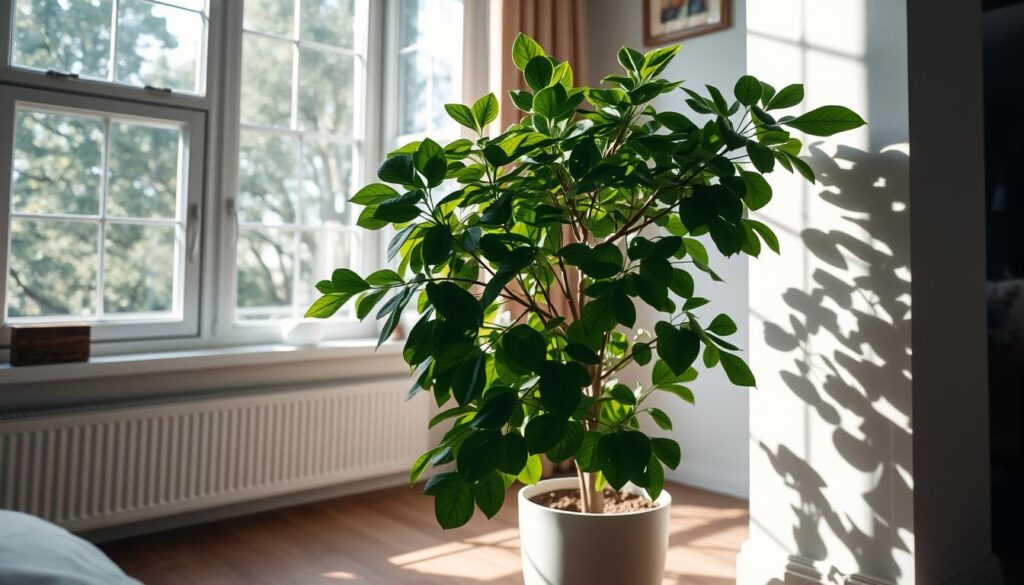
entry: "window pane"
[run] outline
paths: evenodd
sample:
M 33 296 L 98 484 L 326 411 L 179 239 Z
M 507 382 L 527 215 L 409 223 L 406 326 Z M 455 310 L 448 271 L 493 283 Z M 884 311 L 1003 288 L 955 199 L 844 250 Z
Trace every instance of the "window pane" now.
M 173 308 L 174 288 L 176 267 L 175 241 L 178 228 L 172 225 L 132 225 L 111 223 L 107 225 L 106 234 L 104 268 L 104 311 L 111 314 L 126 313 L 169 313 Z
M 244 29 L 288 37 L 292 37 L 294 13 L 294 0 L 245 0 L 243 23 Z
M 301 0 L 301 26 L 300 35 L 303 40 L 317 42 L 343 48 L 352 48 L 354 44 L 354 22 L 355 4 L 354 0 Z
M 178 129 L 154 127 L 114 121 L 110 127 L 109 180 L 109 190 L 107 198 L 107 214 L 112 216 L 142 218 L 175 218 L 177 209 L 177 195 L 180 160 L 181 133 Z
M 304 183 L 302 207 L 302 222 L 307 225 L 317 225 L 325 222 L 349 225 L 350 219 L 350 207 L 347 201 L 352 191 L 353 147 L 349 144 L 307 139 L 303 145 Z
M 99 213 L 99 203 L 102 179 L 103 122 L 95 118 L 21 110 L 16 114 L 15 141 L 13 165 L 13 187 L 12 206 L 15 211 L 34 213 L 54 213 L 95 215 Z
M 204 21 L 199 13 L 139 0 L 120 0 L 117 36 L 116 61 L 117 82 L 140 86 L 147 85 L 191 93 L 198 93 L 199 71 L 204 33 Z
M 399 12 L 399 38 L 400 48 L 408 47 L 418 42 L 420 38 L 428 29 L 427 19 L 429 15 L 425 5 L 425 0 L 401 0 Z
M 432 129 L 438 131 L 455 130 L 457 126 L 444 109 L 444 103 L 461 103 L 462 84 L 461 75 L 461 63 L 457 66 L 446 59 L 434 58 L 433 63 L 432 99 L 430 111 Z
M 241 134 L 239 172 L 240 189 L 239 204 L 239 219 L 243 222 L 266 224 L 294 223 L 296 219 L 296 204 L 299 146 L 298 137 L 272 134 L 244 130 Z
M 290 317 L 293 313 L 293 277 L 295 253 L 294 231 L 282 229 L 248 228 L 241 231 L 237 251 L 237 316 L 238 320 L 273 319 Z
M 353 91 L 355 79 L 354 57 L 347 54 L 308 48 L 303 48 L 300 55 L 299 96 L 299 123 L 303 129 L 348 136 L 352 134 L 353 126 Z
M 297 316 L 301 316 L 312 302 L 321 296 L 314 286 L 317 282 L 329 276 L 335 268 L 344 267 L 358 270 L 359 266 L 354 264 L 354 250 L 353 239 L 358 236 L 347 232 L 330 229 L 302 230 L 299 249 L 300 269 L 297 291 Z M 352 303 L 338 314 L 343 316 L 350 310 Z
M 418 51 L 399 55 L 399 134 L 402 135 L 426 131 L 428 127 L 429 113 L 429 91 L 428 78 L 430 70 L 430 59 Z
M 80 317 L 95 315 L 96 286 L 99 227 L 97 223 L 89 222 L 12 218 L 9 277 L 7 281 L 8 293 L 8 316 L 15 317 L 58 316 L 63 315 Z
M 85 77 L 104 79 L 108 78 L 110 67 L 111 18 L 113 6 L 112 0 L 17 0 L 15 16 L 15 42 L 12 61 L 16 65 L 76 74 Z
M 291 115 L 292 60 L 293 48 L 292 43 L 244 33 L 243 38 L 241 103 L 241 118 L 243 122 L 284 127 L 290 127 Z

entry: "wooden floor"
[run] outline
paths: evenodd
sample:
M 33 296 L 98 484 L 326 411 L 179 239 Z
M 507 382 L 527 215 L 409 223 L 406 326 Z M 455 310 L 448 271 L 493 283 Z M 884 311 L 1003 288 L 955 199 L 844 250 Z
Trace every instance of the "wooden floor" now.
M 514 491 L 510 491 L 503 511 L 489 522 L 479 512 L 467 526 L 446 532 L 435 526 L 431 499 L 412 488 L 397 488 L 108 543 L 101 547 L 128 573 L 148 585 L 297 585 L 367 583 L 395 585 L 417 585 L 522 584 Z M 747 533 L 748 512 L 746 502 L 672 484 L 673 506 L 665 585 L 723 585 L 735 583 L 735 556 Z

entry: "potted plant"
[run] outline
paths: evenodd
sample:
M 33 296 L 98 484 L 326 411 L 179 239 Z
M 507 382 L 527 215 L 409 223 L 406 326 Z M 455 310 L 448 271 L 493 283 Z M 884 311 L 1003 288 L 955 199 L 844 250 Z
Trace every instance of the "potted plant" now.
M 436 520 L 446 529 L 466 524 L 478 507 L 489 518 L 501 509 L 507 489 L 517 479 L 528 486 L 518 495 L 526 583 L 660 584 L 667 542 L 669 496 L 664 490 L 664 467 L 677 468 L 681 447 L 669 438 L 649 436 L 640 429 L 642 417 L 667 430 L 673 425 L 667 414 L 647 403 L 653 392 L 667 392 L 692 403 L 695 398 L 685 384 L 698 376 L 694 363 L 700 357 L 705 368 L 721 367 L 736 386 L 754 386 L 755 378 L 728 337 L 737 327 L 727 314 L 703 322 L 692 312 L 710 301 L 694 292 L 694 270 L 720 280 L 709 264 L 704 234 L 722 254 L 759 256 L 764 246 L 778 253 L 778 240 L 768 226 L 746 215 L 770 202 L 773 191 L 762 175 L 780 167 L 814 181 L 813 171 L 799 157 L 802 146 L 786 127 L 822 137 L 861 126 L 865 121 L 845 107 L 825 106 L 794 117 L 774 113 L 800 104 L 804 88 L 794 84 L 778 90 L 748 75 L 736 82 L 733 101 L 710 85 L 703 94 L 659 77 L 680 47 L 658 48 L 646 54 L 624 47 L 617 56 L 625 72 L 606 77 L 602 88 L 574 87 L 570 64 L 551 59 L 535 41 L 522 35 L 513 44 L 513 58 L 530 89 L 510 93 L 524 117 L 494 138 L 484 132 L 498 115 L 498 100 L 490 93 L 469 106 L 449 103 L 447 113 L 477 136 L 443 145 L 426 138 L 390 152 L 378 170 L 379 181 L 357 191 L 350 201 L 363 206 L 357 225 L 370 230 L 397 228 L 386 255 L 398 265 L 363 276 L 342 268 L 316 286 L 322 294 L 306 315 L 327 318 L 353 298 L 356 317 L 383 319 L 380 343 L 391 337 L 408 306 L 421 316 L 406 336 L 403 356 L 416 376 L 409 396 L 429 391 L 443 410 L 428 423 L 452 425 L 439 444 L 416 460 L 410 476 L 415 483 L 429 467 L 445 466 L 427 481 L 423 492 L 435 497 Z M 539 481 L 542 453 L 554 461 L 574 459 L 578 477 Z M 629 387 L 615 376 L 631 363 L 652 365 L 650 382 Z M 664 315 L 651 331 L 635 330 L 638 302 Z M 652 108 L 651 100 L 669 92 L 698 116 Z

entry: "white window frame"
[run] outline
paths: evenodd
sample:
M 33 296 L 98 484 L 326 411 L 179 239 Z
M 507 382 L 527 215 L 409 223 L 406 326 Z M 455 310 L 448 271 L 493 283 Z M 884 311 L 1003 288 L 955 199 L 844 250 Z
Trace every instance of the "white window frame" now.
M 92 325 L 92 338 L 97 341 L 162 337 L 194 336 L 198 334 L 199 304 L 199 253 L 203 171 L 203 151 L 205 143 L 205 113 L 138 103 L 126 103 L 105 98 L 77 96 L 66 93 L 20 88 L 7 88 L 0 97 L 0 119 L 13 120 L 19 108 L 47 113 L 100 117 L 104 121 L 106 146 L 103 151 L 108 154 L 111 121 L 126 121 L 171 126 L 181 131 L 183 143 L 183 168 L 179 169 L 178 185 L 185 194 L 177 203 L 174 221 L 181 229 L 175 239 L 176 306 L 167 317 L 110 317 L 94 321 L 99 315 L 91 317 L 61 316 L 33 318 L 16 318 L 6 323 L 0 335 L 0 341 L 9 344 L 10 324 L 80 321 Z M 8 233 L 0 241 L 0 272 L 4 275 L 5 285 L 9 259 L 11 208 L 13 189 L 12 171 L 14 123 L 0 126 L 0 177 L 6 177 L 7 188 L 0 190 L 0 225 L 7 226 Z M 56 214 L 15 214 L 20 216 L 37 215 L 41 219 L 86 221 L 100 225 L 98 247 L 105 246 L 105 228 L 108 223 L 148 223 L 144 220 L 118 219 L 107 218 L 104 208 L 105 193 L 100 193 L 100 210 L 96 216 L 80 216 Z M 0 289 L 0 306 L 7 321 L 7 285 Z M 103 252 L 99 252 L 98 278 L 102 279 Z M 98 298 L 96 307 L 101 307 L 104 299 Z M 107 181 L 104 177 L 102 190 L 106 190 Z M 102 296 L 102 285 L 95 291 Z
M 235 310 L 237 217 L 234 212 L 238 191 L 242 30 L 243 0 L 208 0 L 205 94 L 169 93 L 83 78 L 71 79 L 45 75 L 38 71 L 10 66 L 14 24 L 13 2 L 0 2 L 0 26 L 10 35 L 0 43 L 0 116 L 9 115 L 15 102 L 45 103 L 52 106 L 111 113 L 118 117 L 138 116 L 181 121 L 189 128 L 188 202 L 198 213 L 188 218 L 187 233 L 197 235 L 198 247 L 187 269 L 183 320 L 175 324 L 155 322 L 93 326 L 93 355 L 205 350 L 211 348 L 280 343 L 282 322 L 235 322 Z M 356 186 L 375 181 L 377 166 L 396 139 L 398 36 L 397 3 L 401 0 L 367 0 L 367 26 L 356 33 L 365 58 L 363 110 L 355 116 L 364 126 L 356 131 L 354 143 L 362 142 L 358 158 Z M 486 93 L 486 56 L 479 50 L 486 45 L 488 0 L 464 0 L 463 102 Z M 379 327 L 371 317 L 361 324 L 353 318 L 324 321 L 324 339 L 338 339 L 342 343 L 373 344 Z M 13 123 L 0 126 L 0 229 L 9 231 L 10 189 L 13 136 Z M 361 233 L 363 271 L 385 265 L 386 232 Z M 0 238 L 0 302 L 6 292 L 8 232 Z M 0 329 L 0 360 L 9 345 L 9 325 Z M 367 34 L 376 29 L 384 34 Z

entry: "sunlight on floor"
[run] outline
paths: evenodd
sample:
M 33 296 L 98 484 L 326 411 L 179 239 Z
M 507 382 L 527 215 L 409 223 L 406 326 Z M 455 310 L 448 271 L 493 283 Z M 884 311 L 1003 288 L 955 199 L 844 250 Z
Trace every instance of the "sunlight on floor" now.
M 393 564 L 404 569 L 429 574 L 450 577 L 469 578 L 485 582 L 515 575 L 520 571 L 518 529 L 508 528 L 458 541 L 430 547 L 388 558 Z

